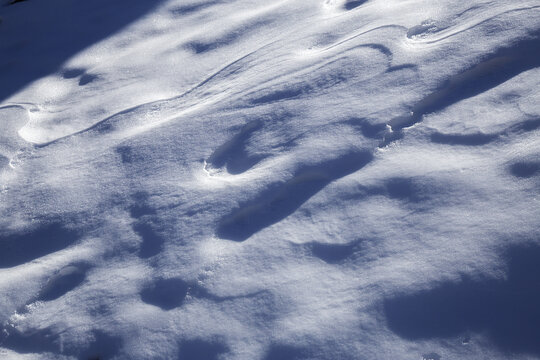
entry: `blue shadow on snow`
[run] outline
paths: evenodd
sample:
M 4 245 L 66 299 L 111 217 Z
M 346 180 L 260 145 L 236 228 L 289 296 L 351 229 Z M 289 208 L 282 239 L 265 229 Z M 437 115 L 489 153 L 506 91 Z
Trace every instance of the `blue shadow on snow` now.
M 296 211 L 299 207 L 331 182 L 355 172 L 363 167 L 372 160 L 373 155 L 366 151 L 358 151 L 349 153 L 338 158 L 315 165 L 304 166 L 297 170 L 291 179 L 285 182 L 272 185 L 253 200 L 241 205 L 238 209 L 222 219 L 217 230 L 217 235 L 222 238 L 237 241 L 244 241 L 255 233 L 282 220 Z
M 399 296 L 385 300 L 384 308 L 389 328 L 398 335 L 409 340 L 452 337 L 469 333 L 479 332 L 487 334 L 492 343 L 505 353 L 524 353 L 540 356 L 540 302 L 540 246 L 512 247 L 506 254 L 508 269 L 507 278 L 503 280 L 488 279 L 474 280 L 464 277 L 460 283 L 447 282 L 425 291 Z
M 33 81 L 58 71 L 63 63 L 78 52 L 112 35 L 161 4 L 163 0 L 133 0 L 115 1 L 103 0 L 81 1 L 59 0 L 53 2 L 28 0 L 14 5 L 0 8 L 2 20 L 0 24 L 0 85 L 0 102 L 21 89 Z M 64 73 L 64 78 L 74 78 L 81 76 L 80 85 L 84 85 L 95 79 L 94 75 L 84 75 L 86 69 L 72 69 Z

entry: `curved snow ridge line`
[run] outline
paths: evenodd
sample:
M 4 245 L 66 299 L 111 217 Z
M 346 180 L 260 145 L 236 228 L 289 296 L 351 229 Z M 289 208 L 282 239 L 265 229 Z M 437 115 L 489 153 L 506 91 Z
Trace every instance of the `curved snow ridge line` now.
M 8 109 L 13 108 L 20 108 L 26 110 L 26 108 L 22 105 L 29 104 L 33 105 L 35 104 L 27 103 L 7 103 L 6 105 L 0 106 L 0 110 Z
M 38 148 L 45 147 L 68 138 L 84 134 L 92 131 L 96 131 L 101 134 L 116 131 L 122 128 L 129 129 L 123 136 L 129 136 L 170 121 L 188 113 L 220 101 L 224 98 L 246 97 L 246 91 L 244 87 L 235 90 L 233 83 L 228 90 L 233 92 L 227 95 L 222 86 L 223 82 L 232 83 L 230 78 L 232 74 L 244 75 L 247 70 L 254 70 L 257 66 L 244 61 L 261 51 L 274 45 L 277 41 L 266 44 L 256 49 L 228 64 L 182 94 L 174 97 L 138 105 L 112 115 L 82 130 L 44 143 L 33 143 Z M 324 63 L 319 62 L 306 69 L 305 66 L 280 75 L 278 78 L 286 77 L 296 73 L 300 74 L 311 72 L 330 63 L 334 59 L 338 60 L 348 54 L 334 54 Z M 345 51 L 350 52 L 360 48 L 370 48 L 382 52 L 391 62 L 392 52 L 382 44 L 361 44 L 349 48 Z M 188 96 L 192 96 L 192 100 L 182 104 L 176 104 L 180 100 L 185 100 Z M 152 119 L 152 112 L 158 112 L 157 116 Z M 212 89 L 213 81 L 218 88 Z M 263 86 L 272 80 L 262 82 Z M 144 119 L 137 122 L 137 117 Z M 249 84 L 242 84 L 247 85 L 249 90 Z M 30 139 L 24 139 L 30 142 Z
M 301 95 L 330 88 L 339 83 L 351 79 L 358 81 L 365 81 L 377 76 L 392 68 L 393 54 L 391 50 L 382 44 L 368 43 L 353 46 L 339 53 L 324 58 L 307 66 L 306 65 L 284 72 L 253 87 L 249 91 L 242 94 L 242 98 L 248 98 L 248 102 L 247 107 L 259 106 L 260 104 L 295 98 Z M 361 51 L 363 49 L 368 49 L 376 51 L 386 57 L 386 64 L 377 71 L 373 69 L 367 69 L 363 72 L 360 66 L 365 64 L 360 63 L 347 66 L 340 66 L 339 62 L 355 58 L 362 59 L 370 58 L 369 53 Z M 376 64 L 378 69 L 382 61 L 377 61 L 376 57 L 371 57 L 371 64 Z M 350 73 L 343 78 L 341 73 L 349 71 Z M 334 79 L 334 81 L 328 81 L 327 76 Z M 360 67 L 354 71 L 354 65 Z M 325 81 L 317 81 L 317 79 L 325 79 Z
M 193 87 L 182 94 L 171 98 L 159 100 L 134 106 L 112 115 L 86 128 L 68 135 L 43 143 L 33 143 L 38 147 L 44 147 L 73 136 L 77 136 L 90 131 L 99 129 L 99 127 L 107 128 L 112 126 L 107 125 L 115 120 L 120 116 L 135 112 L 143 112 L 142 107 L 164 105 L 181 99 L 189 95 L 200 95 L 199 99 L 192 100 L 201 106 L 202 102 L 199 100 L 204 98 L 204 104 L 208 105 L 217 102 L 225 97 L 223 86 L 215 90 L 213 94 L 205 87 L 220 77 L 228 80 L 225 82 L 229 84 L 231 75 L 239 72 L 243 67 L 239 66 L 239 69 L 234 69 L 235 66 L 240 64 L 251 56 L 279 42 L 280 38 L 268 43 L 263 45 L 226 65 Z M 137 133 L 146 129 L 163 124 L 180 116 L 191 109 L 187 109 L 190 105 L 180 107 L 180 109 L 175 107 L 171 110 L 182 113 L 179 113 L 159 117 L 166 118 L 159 121 L 149 122 L 147 117 L 145 118 L 144 125 L 137 129 L 132 129 L 131 133 Z M 264 10 L 274 9 L 287 2 L 286 0 L 277 4 L 273 4 L 262 9 Z M 194 94 L 199 90 L 205 92 L 201 94 Z M 134 127 L 133 121 L 127 126 Z M 236 94 L 240 95 L 243 91 L 237 91 Z M 210 95 L 214 95 L 216 98 L 210 98 Z M 161 114 L 165 109 L 161 108 L 160 110 Z M 220 86 L 224 83 L 216 83 Z M 231 97 L 230 93 L 227 97 Z
M 28 119 L 11 119 L 6 120 L 6 119 L 1 113 L 2 110 L 18 109 L 24 111 L 25 115 L 28 115 L 28 113 L 39 108 L 35 104 L 27 103 L 14 103 L 0 106 L 0 129 L 3 129 L 0 133 L 0 138 L 5 136 L 7 132 L 17 127 L 17 132 L 20 128 L 19 125 L 23 123 L 23 127 L 27 123 Z M 23 105 L 30 105 L 34 106 L 30 110 Z
M 321 60 L 312 63 L 308 65 L 304 62 L 299 62 L 296 58 L 292 57 L 287 53 L 275 54 L 275 50 L 281 50 L 280 47 L 274 50 L 268 49 L 267 57 L 263 56 L 251 63 L 249 68 L 244 68 L 242 74 L 244 79 L 249 71 L 254 72 L 258 79 L 250 82 L 258 84 L 253 86 L 248 82 L 244 82 L 240 88 L 236 87 L 231 88 L 230 98 L 239 97 L 245 97 L 278 82 L 281 79 L 286 79 L 290 77 L 310 74 L 331 63 L 349 56 L 352 52 L 361 48 L 370 48 L 378 51 L 388 57 L 388 62 L 392 62 L 392 51 L 382 44 L 371 43 L 353 45 L 343 49 L 333 49 L 340 45 L 330 47 L 326 49 L 314 51 L 312 54 L 318 55 Z M 278 75 L 265 79 L 260 79 L 261 75 L 273 74 L 271 67 L 275 68 Z M 256 50 L 259 51 L 278 43 L 279 39 Z M 324 54 L 328 50 L 334 50 L 330 55 Z M 270 56 L 274 62 L 267 61 Z M 216 77 L 223 73 L 215 73 Z M 280 61 L 275 60 L 280 57 Z M 264 66 L 264 71 L 260 69 Z M 231 82 L 228 77 L 227 82 Z
M 121 127 L 120 124 L 127 114 L 137 113 L 144 116 L 144 125 L 141 125 L 138 129 L 134 129 L 128 133 L 134 134 L 162 124 L 174 119 L 187 111 L 190 105 L 184 105 L 179 108 L 173 105 L 173 109 L 168 109 L 177 113 L 161 116 L 161 121 L 149 121 L 149 117 L 144 115 L 144 107 L 163 107 L 159 110 L 162 114 L 170 103 L 181 99 L 191 94 L 197 95 L 196 92 L 201 90 L 200 98 L 205 98 L 206 104 L 214 103 L 220 100 L 219 94 L 224 94 L 223 88 L 215 89 L 215 93 L 219 95 L 214 99 L 209 99 L 208 93 L 204 93 L 203 89 L 206 90 L 208 85 L 220 78 L 227 78 L 230 83 L 230 76 L 242 70 L 247 71 L 245 67 L 239 66 L 244 61 L 258 52 L 275 44 L 279 41 L 279 39 L 262 46 L 256 49 L 228 64 L 182 94 L 171 98 L 160 100 L 138 105 L 121 111 L 106 118 L 82 130 L 42 143 L 37 143 L 31 139 L 22 137 L 39 148 L 47 146 L 74 136 L 77 136 L 92 131 L 97 130 L 101 133 L 108 128 Z M 130 128 L 137 127 L 135 118 L 130 121 L 126 122 L 125 127 Z M 241 96 L 245 91 L 245 89 L 240 89 L 229 96 L 234 95 Z M 201 104 L 201 100 L 192 100 L 197 103 Z M 223 85 L 218 82 L 217 85 Z M 238 66 L 237 70 L 234 66 Z
M 378 31 L 382 29 L 397 29 L 402 30 L 405 32 L 409 29 L 405 27 L 400 25 L 392 24 L 388 24 L 390 25 L 384 25 L 380 26 L 367 30 L 362 31 L 359 33 L 346 38 L 326 47 L 321 49 L 325 51 L 332 49 L 339 46 L 356 39 L 361 36 L 365 35 L 372 32 Z
M 395 130 L 400 130 L 418 124 L 426 114 L 438 112 L 458 102 L 478 95 L 496 87 L 524 72 L 540 66 L 540 31 L 531 38 L 522 40 L 510 47 L 500 48 L 485 59 L 472 67 L 458 74 L 451 76 L 441 88 L 426 96 L 412 107 L 411 115 L 394 118 L 388 124 Z
M 455 36 L 470 30 L 494 20 L 499 17 L 510 13 L 531 10 L 540 9 L 540 6 L 533 6 L 529 7 L 519 8 L 508 10 L 492 16 L 486 19 L 477 22 L 471 21 L 467 24 L 460 25 L 456 25 L 453 27 L 446 28 L 440 31 L 435 32 L 430 34 L 435 34 L 440 35 L 437 37 L 433 36 L 433 38 L 428 37 L 419 39 L 413 38 L 408 37 L 410 43 L 419 44 L 434 44 Z
M 304 202 L 327 185 L 330 181 L 325 181 L 324 176 L 311 178 L 301 171 L 293 177 L 293 179 L 285 183 L 281 189 L 274 192 L 269 190 L 270 194 L 266 195 L 264 192 L 256 199 L 240 206 L 240 208 L 221 220 L 217 230 L 217 235 L 222 238 L 238 241 L 244 241 L 252 235 L 266 227 L 278 222 L 290 215 Z M 306 178 L 306 188 L 313 187 L 313 193 L 309 193 L 304 197 L 298 196 L 298 200 L 294 197 L 302 192 L 290 191 L 297 183 L 302 183 Z M 228 151 L 230 147 L 237 146 L 241 147 L 240 142 L 244 142 L 243 138 L 244 132 L 240 132 L 239 139 L 232 138 L 232 143 L 225 143 Z M 398 138 L 385 132 L 380 134 L 383 142 L 390 143 Z M 376 46 L 376 48 L 391 59 L 392 53 L 385 47 Z M 281 193 L 286 193 L 289 198 L 292 198 L 289 203 L 283 202 Z M 224 149 L 218 149 L 217 152 L 221 156 Z M 252 130 L 252 126 L 247 126 L 246 131 Z M 373 44 L 363 45 L 373 48 Z M 314 184 L 318 182 L 321 183 L 319 187 Z M 222 159 L 223 164 L 217 165 L 224 165 L 226 160 Z M 326 166 L 321 165 L 322 169 Z
M 540 119 L 536 118 L 531 118 L 514 124 L 501 131 L 494 133 L 488 133 L 478 132 L 465 134 L 453 133 L 445 133 L 435 130 L 431 133 L 430 138 L 433 143 L 448 145 L 477 146 L 487 145 L 501 139 L 534 131 L 540 128 Z
M 181 100 L 199 91 L 203 91 L 205 86 L 221 76 L 225 77 L 239 71 L 233 68 L 262 49 L 271 45 L 275 42 L 264 45 L 242 56 L 226 65 L 191 88 L 180 95 L 165 99 L 150 102 L 134 106 L 116 113 L 82 130 L 69 134 L 53 140 L 42 143 L 34 143 L 26 139 L 25 140 L 34 144 L 35 147 L 41 148 L 81 135 L 97 130 L 99 132 L 100 126 L 103 130 L 112 129 L 115 121 L 119 123 L 122 119 L 128 115 L 140 114 L 144 115 L 152 112 L 151 109 L 160 111 L 160 117 L 163 117 L 163 111 L 168 110 L 172 113 L 163 120 L 148 124 L 147 117 L 143 123 L 145 128 L 149 128 L 163 124 L 180 116 L 179 111 L 190 111 L 190 107 L 196 104 L 201 105 L 200 99 L 206 96 L 192 99 L 192 104 L 184 104 L 181 109 L 170 104 L 176 101 Z M 217 98 L 223 98 L 229 95 L 223 94 L 223 89 L 216 89 Z M 217 99 L 207 99 L 205 105 L 217 101 Z M 168 107 L 165 109 L 160 107 L 163 105 Z M 135 124 L 132 120 L 131 128 Z M 229 74 L 224 73 L 230 70 Z

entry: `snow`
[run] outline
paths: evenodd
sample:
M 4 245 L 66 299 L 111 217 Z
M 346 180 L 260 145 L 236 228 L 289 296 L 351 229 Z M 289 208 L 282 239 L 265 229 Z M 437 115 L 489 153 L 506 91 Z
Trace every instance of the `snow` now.
M 540 209 L 540 2 L 536 1 L 364 0 L 288 0 L 269 2 L 252 0 L 54 1 L 29 0 L 0 6 L 0 294 L 0 356 L 9 359 L 461 359 L 540 359 L 539 229 Z

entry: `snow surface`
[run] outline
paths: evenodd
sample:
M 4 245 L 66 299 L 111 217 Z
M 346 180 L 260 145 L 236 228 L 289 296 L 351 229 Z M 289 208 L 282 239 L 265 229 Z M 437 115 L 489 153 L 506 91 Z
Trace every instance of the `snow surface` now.
M 0 357 L 8 359 L 265 359 L 540 359 L 540 0 L 526 0 L 204 0 L 56 1 L 30 0 L 13 3 L 3 0 L 0 12 Z

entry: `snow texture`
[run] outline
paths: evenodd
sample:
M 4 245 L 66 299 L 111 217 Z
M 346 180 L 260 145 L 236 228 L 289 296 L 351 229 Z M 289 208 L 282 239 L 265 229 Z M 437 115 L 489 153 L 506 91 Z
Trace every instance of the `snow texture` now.
M 361 0 L 176 0 L 0 1 L 0 356 L 7 359 L 177 359 L 181 360 L 484 359 L 540 359 L 540 2 L 536 0 Z

